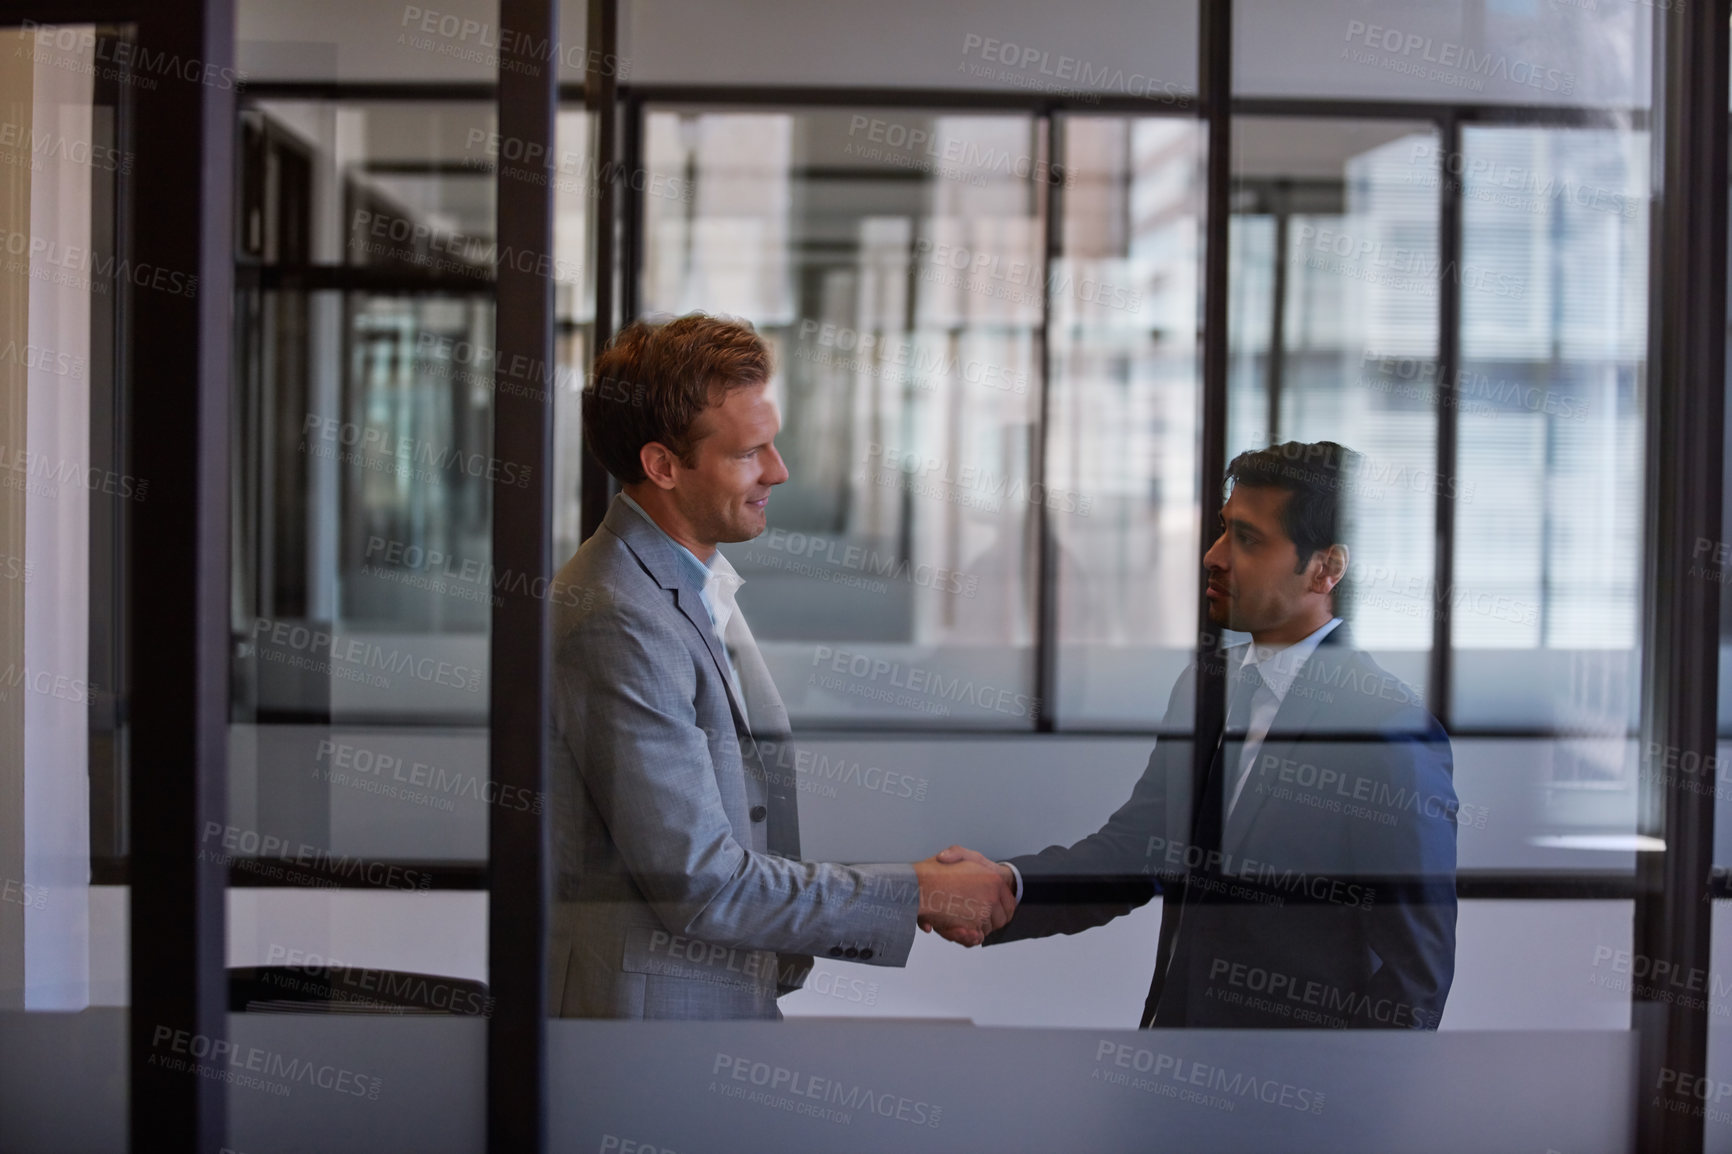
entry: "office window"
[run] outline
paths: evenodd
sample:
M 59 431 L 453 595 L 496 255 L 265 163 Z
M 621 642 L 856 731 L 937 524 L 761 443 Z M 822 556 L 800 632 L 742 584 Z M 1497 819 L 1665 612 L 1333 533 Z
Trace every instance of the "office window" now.
M 1457 380 L 1462 494 L 1457 513 L 1455 619 L 1457 721 L 1466 724 L 1545 725 L 1623 734 L 1635 719 L 1644 424 L 1639 387 L 1647 337 L 1648 135 L 1626 130 L 1486 126 L 1463 130 L 1462 370 Z
M 1198 354 L 1202 133 L 1190 118 L 1067 115 L 1057 121 L 1062 153 L 1062 240 L 1051 281 L 1050 404 L 1047 469 L 1059 601 L 1057 711 L 1059 725 L 1152 727 L 1162 720 L 1169 688 L 1192 654 L 1199 573 L 1196 479 L 1200 369 Z
M 1032 725 L 1033 569 L 1028 536 L 1040 490 L 1033 472 L 1039 413 L 1038 337 L 1043 313 L 1045 186 L 1053 169 L 1035 119 L 1021 115 L 944 114 L 863 108 L 757 112 L 649 110 L 644 127 L 649 189 L 644 195 L 643 313 L 680 313 L 699 308 L 751 319 L 775 351 L 783 431 L 778 443 L 792 477 L 772 495 L 767 534 L 725 550 L 746 580 L 740 598 L 796 724 L 859 722 L 1018 728 Z
M 1406 386 L 1436 373 L 1439 293 L 1450 287 L 1439 267 L 1438 140 L 1434 126 L 1415 122 L 1243 117 L 1236 122 L 1234 165 L 1237 228 L 1231 258 L 1235 304 L 1246 312 L 1228 317 L 1231 364 L 1229 455 L 1283 441 L 1334 441 L 1362 457 L 1347 496 L 1353 546 L 1347 577 L 1355 638 L 1423 693 L 1433 632 L 1432 608 L 1414 587 L 1431 579 L 1436 472 L 1436 421 L 1429 394 Z

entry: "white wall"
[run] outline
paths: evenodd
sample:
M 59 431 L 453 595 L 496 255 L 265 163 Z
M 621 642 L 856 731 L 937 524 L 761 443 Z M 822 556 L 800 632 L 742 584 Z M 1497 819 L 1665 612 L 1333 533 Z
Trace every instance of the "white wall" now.
M 23 1006 L 33 1010 L 82 1009 L 88 998 L 88 719 L 89 510 L 92 499 L 114 499 L 87 485 L 90 460 L 90 293 L 94 276 L 86 260 L 91 238 L 92 46 L 50 47 L 30 43 L 17 49 L 34 73 L 32 100 L 8 105 L 13 116 L 23 113 L 8 161 L 30 171 L 28 224 L 14 220 L 10 238 L 28 237 L 28 330 L 0 332 L 0 358 L 28 365 L 24 437 L 2 447 L 29 469 L 11 474 L 11 483 L 24 485 L 23 552 L 31 573 L 24 586 L 23 653 L 10 655 L 0 693 L 22 698 L 22 766 L 7 765 L 8 797 L 22 806 L 0 816 L 1 830 L 23 848 Z M 7 878 L 8 901 L 15 901 L 16 880 Z M 26 246 L 14 244 L 9 251 L 21 256 Z M 75 374 L 66 370 L 73 363 L 87 368 Z

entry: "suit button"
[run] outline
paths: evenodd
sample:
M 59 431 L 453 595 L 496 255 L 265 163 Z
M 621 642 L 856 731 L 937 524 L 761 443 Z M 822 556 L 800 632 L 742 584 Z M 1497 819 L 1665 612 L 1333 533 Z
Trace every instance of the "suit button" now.
M 749 815 L 752 822 L 763 822 L 767 816 L 767 808 L 762 805 L 757 805 L 752 808 Z
M 851 959 L 859 956 L 860 952 L 856 947 L 849 947 L 844 952 L 844 956 Z
M 874 951 L 870 948 L 862 948 L 859 952 L 859 960 L 864 961 L 870 960 L 874 956 Z
M 844 952 L 842 947 L 838 946 L 832 946 L 828 952 L 829 956 L 838 958 L 843 956 Z

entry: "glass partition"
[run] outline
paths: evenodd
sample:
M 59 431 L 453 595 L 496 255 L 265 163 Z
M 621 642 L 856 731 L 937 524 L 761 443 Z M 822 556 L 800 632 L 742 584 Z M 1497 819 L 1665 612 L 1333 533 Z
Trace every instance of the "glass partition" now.
M 1199 292 L 1204 136 L 1194 120 L 1173 117 L 1072 114 L 1057 121 L 1064 168 L 1062 238 L 1051 291 L 1048 487 L 1078 498 L 1052 511 L 1058 600 L 1057 719 L 1062 728 L 1159 727 L 1169 686 L 1191 658 L 1198 576 L 1196 471 L 1200 428 Z
M 128 870 L 132 867 L 127 800 L 131 784 L 128 627 L 135 607 L 129 572 L 137 508 L 152 497 L 151 482 L 131 465 L 129 407 L 134 391 L 126 316 L 139 293 L 195 293 L 196 268 L 133 269 L 129 181 L 137 160 L 123 129 L 139 94 L 118 80 L 112 65 L 137 48 L 134 27 L 79 25 L 0 28 L 0 350 L 0 724 L 0 1036 L 0 1130 L 7 1145 L 125 1150 L 129 1038 Z
M 1459 158 L 1464 265 L 1510 290 L 1504 296 L 1463 292 L 1460 370 L 1454 382 L 1459 451 L 1452 618 L 1454 723 L 1488 736 L 1472 746 L 1475 764 L 1499 790 L 1487 805 L 1514 814 L 1528 800 L 1523 865 L 1628 872 L 1634 869 L 1640 660 L 1640 575 L 1649 232 L 1649 134 L 1613 122 L 1603 127 L 1467 126 Z
M 498 178 L 525 146 L 499 131 L 497 0 L 455 8 L 240 4 L 238 58 L 272 86 L 239 98 L 236 186 L 227 822 L 197 830 L 197 852 L 227 869 L 226 1037 L 161 1039 L 184 1076 L 224 1082 L 228 1150 L 482 1150 L 501 1077 L 545 1074 L 548 1146 L 605 1151 L 903 1149 L 1242 1149 L 1627 1151 L 1644 1111 L 1699 1115 L 1711 1150 L 1732 1151 L 1723 900 L 1708 973 L 1649 957 L 1640 797 L 1658 781 L 1719 797 L 1732 723 L 1715 751 L 1643 748 L 1643 485 L 1679 431 L 1649 427 L 1650 220 L 1655 33 L 1683 4 L 1497 0 L 1239 0 L 1232 8 L 1229 181 L 1209 188 L 1209 119 L 1196 108 L 1216 5 L 1176 3 L 1023 13 L 696 5 L 618 5 L 624 53 L 578 43 L 588 14 L 562 3 L 566 39 L 537 47 L 566 88 L 602 89 L 607 120 L 566 107 L 544 170 L 554 209 L 552 363 L 502 363 L 494 347 L 500 265 Z M 494 486 L 551 482 L 555 568 L 584 543 L 582 396 L 601 335 L 633 317 L 701 311 L 748 319 L 771 345 L 787 481 L 759 538 L 725 546 L 768 678 L 800 741 L 789 787 L 800 836 L 762 854 L 838 863 L 907 863 L 956 843 L 1017 864 L 1017 915 L 984 950 L 914 932 L 905 894 L 867 893 L 914 943 L 901 966 L 859 941 L 778 957 L 770 1021 L 720 1021 L 708 987 L 639 1021 L 550 1020 L 540 1049 L 515 1015 L 492 1021 L 512 952 L 489 937 L 491 854 L 489 816 L 551 805 L 490 773 L 489 689 L 523 685 L 490 660 L 494 610 L 528 579 L 494 560 Z M 0 247 L 0 648 L 0 1147 L 125 1149 L 130 976 L 132 843 L 128 627 L 134 613 L 132 511 L 161 492 L 129 468 L 128 299 L 190 286 L 128 275 L 130 102 L 142 97 L 130 28 L 35 28 L 0 36 Z M 659 909 L 608 964 L 632 981 L 766 987 L 762 926 L 709 935 Z M 1643 1086 L 1649 1010 L 1699 998 L 1712 1023 L 1707 1080 Z M 501 391 L 551 398 L 549 479 L 495 450 Z M 1300 637 L 1240 598 L 1259 575 L 1289 592 L 1320 555 L 1325 623 Z M 1227 645 L 1222 733 L 1197 733 L 1198 601 L 1203 593 Z M 1732 515 L 1676 559 L 1676 580 L 1732 588 Z M 1268 471 L 1231 488 L 1199 466 L 1215 436 Z M 1269 473 L 1323 489 L 1340 520 L 1270 497 Z M 635 900 L 591 892 L 584 867 L 557 877 L 555 903 Z M 1713 896 L 1731 894 L 1732 819 L 1717 830 Z M 677 767 L 704 797 L 720 775 L 700 757 Z M 1225 236 L 1226 284 L 1205 280 L 1213 238 Z
M 746 582 L 739 595 L 794 722 L 1025 729 L 1033 725 L 1034 586 L 1030 527 L 1041 500 L 1083 502 L 1085 495 L 1044 493 L 1033 471 L 1040 432 L 1038 354 L 1048 270 L 1044 259 L 1045 189 L 1059 175 L 1032 117 L 863 108 L 736 112 L 650 109 L 645 116 L 643 312 L 712 311 L 751 319 L 774 348 L 784 456 L 792 476 L 776 493 L 767 534 L 726 551 Z
M 230 863 L 228 960 L 231 1043 L 279 1069 L 249 1093 L 230 1092 L 229 1140 L 236 1149 L 280 1149 L 280 1136 L 328 1130 L 326 1149 L 388 1131 L 423 1149 L 474 1150 L 482 1145 L 485 1019 L 492 1016 L 484 882 L 491 806 L 534 806 L 538 799 L 496 789 L 488 765 L 489 624 L 501 575 L 491 561 L 492 486 L 531 480 L 523 465 L 494 454 L 495 172 L 501 144 L 492 103 L 441 99 L 251 99 L 241 108 L 237 331 L 229 823 L 205 837 Z M 554 388 L 552 373 L 524 373 L 523 387 Z M 437 1069 L 418 1065 L 414 1053 L 440 1054 Z

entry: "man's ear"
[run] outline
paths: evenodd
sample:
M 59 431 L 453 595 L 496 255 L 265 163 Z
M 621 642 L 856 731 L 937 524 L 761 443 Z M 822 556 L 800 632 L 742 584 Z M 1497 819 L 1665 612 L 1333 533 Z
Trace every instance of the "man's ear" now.
M 1346 574 L 1349 560 L 1348 549 L 1344 544 L 1335 544 L 1315 556 L 1320 562 L 1314 571 L 1310 585 L 1310 591 L 1320 593 L 1331 593 Z
M 648 482 L 663 490 L 671 490 L 675 483 L 675 470 L 679 463 L 677 456 L 666 446 L 660 442 L 652 441 L 642 446 L 640 450 L 640 464 L 644 471 Z

